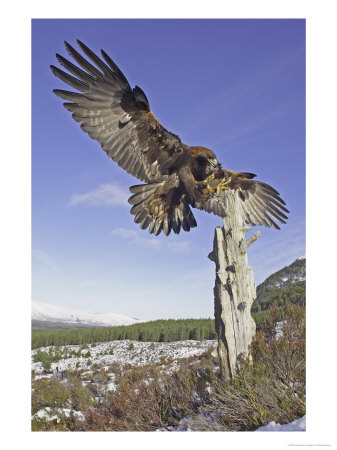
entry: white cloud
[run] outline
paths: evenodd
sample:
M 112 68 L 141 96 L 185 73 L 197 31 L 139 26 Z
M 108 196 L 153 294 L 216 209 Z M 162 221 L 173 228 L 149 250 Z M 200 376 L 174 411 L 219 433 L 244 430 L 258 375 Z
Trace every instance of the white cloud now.
M 113 235 L 118 236 L 122 238 L 129 239 L 135 239 L 138 237 L 138 233 L 134 230 L 130 230 L 125 228 L 118 228 L 111 231 L 112 236 Z
M 99 206 L 105 206 L 128 205 L 127 201 L 130 195 L 125 189 L 115 184 L 100 184 L 97 188 L 93 190 L 83 194 L 73 194 L 70 200 L 69 205 L 85 204 Z
M 176 242 L 166 242 L 162 240 L 156 239 L 155 237 L 149 238 L 145 238 L 146 234 L 145 230 L 138 231 L 124 228 L 118 228 L 111 231 L 111 234 L 127 240 L 133 244 L 140 246 L 155 248 L 161 248 L 166 247 L 170 252 L 178 254 L 184 254 L 190 251 L 191 247 L 190 243 L 186 241 Z
M 174 253 L 180 254 L 184 254 L 190 251 L 191 247 L 190 243 L 186 241 L 182 241 L 180 242 L 168 242 L 167 244 L 167 248 Z
M 144 246 L 154 248 L 159 248 L 160 246 L 160 242 L 159 240 L 149 239 L 142 237 L 140 233 L 135 230 L 132 230 L 124 228 L 118 228 L 111 231 L 112 235 L 126 239 L 133 244 L 139 246 Z

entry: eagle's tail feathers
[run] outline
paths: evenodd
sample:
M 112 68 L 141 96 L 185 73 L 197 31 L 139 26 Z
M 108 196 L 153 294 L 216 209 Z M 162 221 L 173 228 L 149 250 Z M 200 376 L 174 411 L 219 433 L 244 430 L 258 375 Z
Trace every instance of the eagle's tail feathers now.
M 180 198 L 172 204 L 172 192 L 165 190 L 164 182 L 153 183 L 133 186 L 129 189 L 133 194 L 129 199 L 129 203 L 133 205 L 130 212 L 135 216 L 134 222 L 140 224 L 141 229 L 148 228 L 150 233 L 157 236 L 162 231 L 167 237 L 173 229 L 174 233 L 179 234 L 181 230 L 188 231 L 192 228 L 198 226 L 189 206 L 184 198 Z

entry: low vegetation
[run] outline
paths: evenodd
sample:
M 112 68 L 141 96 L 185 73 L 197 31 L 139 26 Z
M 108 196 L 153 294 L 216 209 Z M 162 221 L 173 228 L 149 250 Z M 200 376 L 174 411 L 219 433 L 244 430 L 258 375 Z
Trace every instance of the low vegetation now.
M 305 414 L 305 309 L 288 301 L 283 308 L 284 321 L 276 333 L 275 328 L 280 312 L 276 305 L 271 308 L 267 319 L 260 323 L 256 337 L 251 346 L 253 362 L 245 361 L 232 383 L 226 383 L 219 377 L 218 362 L 210 350 L 199 356 L 182 359 L 175 368 L 170 360 L 144 366 L 121 365 L 116 362 L 109 367 L 97 367 L 89 372 L 85 369 L 67 372 L 65 380 L 54 377 L 34 380 L 32 399 L 32 430 L 37 431 L 136 431 L 173 430 L 184 422 L 194 431 L 246 431 L 253 430 L 274 420 L 281 424 L 290 422 Z M 43 413 L 48 407 L 53 418 L 48 420 Z M 59 354 L 56 350 L 51 354 L 58 358 Z

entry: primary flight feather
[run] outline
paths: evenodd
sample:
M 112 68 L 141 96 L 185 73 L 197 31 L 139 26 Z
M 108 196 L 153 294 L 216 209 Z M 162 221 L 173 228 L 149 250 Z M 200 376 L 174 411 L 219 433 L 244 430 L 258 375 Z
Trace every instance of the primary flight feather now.
M 137 86 L 132 89 L 122 72 L 105 52 L 101 50 L 104 61 L 95 54 L 82 42 L 78 41 L 79 46 L 90 62 L 66 42 L 66 49 L 78 66 L 57 53 L 58 61 L 68 72 L 51 65 L 53 74 L 78 92 L 56 89 L 54 93 L 66 101 L 65 107 L 88 135 L 99 142 L 105 152 L 125 170 L 145 184 L 130 187 L 132 195 L 128 201 L 132 205 L 131 212 L 143 230 L 148 228 L 150 233 L 157 235 L 162 231 L 165 235 L 169 235 L 172 229 L 177 234 L 181 229 L 188 231 L 197 225 L 190 206 L 224 217 L 226 213 L 226 194 L 229 189 L 236 192 L 246 223 L 280 229 L 274 220 L 285 224 L 287 210 L 277 191 L 267 184 L 253 180 L 256 175 L 245 172 L 234 172 L 222 168 L 213 151 L 203 147 L 191 147 L 182 143 L 178 136 L 165 129 L 151 112 L 148 100 L 144 92 Z

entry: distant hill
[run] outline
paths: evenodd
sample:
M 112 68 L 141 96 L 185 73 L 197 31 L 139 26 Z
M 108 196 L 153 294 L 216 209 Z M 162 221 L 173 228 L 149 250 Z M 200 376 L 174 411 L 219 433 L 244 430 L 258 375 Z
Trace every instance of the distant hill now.
M 110 312 L 104 313 L 100 313 L 87 311 L 83 311 L 60 306 L 42 302 L 32 302 L 32 328 L 37 329 L 51 328 L 54 329 L 99 327 L 102 326 L 117 326 L 134 324 L 140 322 L 140 320 L 126 316 Z
M 38 320 L 32 319 L 31 323 L 32 325 L 32 329 L 36 330 L 49 329 L 64 329 L 85 328 L 90 328 L 92 325 L 81 324 L 77 323 L 69 323 L 52 321 L 42 320 Z
M 251 309 L 254 320 L 258 323 L 262 321 L 266 316 L 271 305 L 276 304 L 282 309 L 287 300 L 298 305 L 304 306 L 306 297 L 306 258 L 302 256 L 289 265 L 269 276 L 264 282 L 257 286 L 257 298 L 254 302 Z M 51 329 L 67 329 L 132 325 L 142 322 L 137 319 L 113 313 L 97 313 L 77 310 L 41 302 L 32 302 L 32 328 L 36 330 Z
M 266 315 L 262 313 L 265 312 L 270 308 L 272 304 L 275 304 L 281 308 L 284 306 L 286 301 L 288 301 L 301 306 L 305 306 L 306 294 L 306 258 L 302 256 L 289 265 L 271 275 L 262 283 L 257 288 L 257 297 L 252 306 L 252 311 L 254 319 L 258 321 Z
M 306 258 L 303 256 L 294 261 L 291 265 L 285 267 L 271 275 L 262 283 L 257 287 L 257 293 L 258 297 L 262 297 L 264 293 L 269 291 L 275 288 L 282 289 L 289 287 L 293 285 L 298 282 L 306 280 Z

